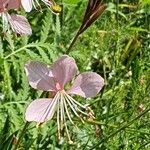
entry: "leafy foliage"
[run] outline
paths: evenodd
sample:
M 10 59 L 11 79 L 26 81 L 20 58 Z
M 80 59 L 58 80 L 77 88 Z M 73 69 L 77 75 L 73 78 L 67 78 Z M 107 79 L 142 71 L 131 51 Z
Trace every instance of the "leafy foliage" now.
M 149 108 L 150 74 L 150 67 L 149 36 L 149 1 L 127 1 L 129 2 L 108 0 L 103 2 L 108 4 L 108 7 L 100 19 L 99 19 L 78 38 L 70 54 L 75 58 L 81 71 L 95 71 L 104 77 L 106 85 L 102 92 L 95 98 L 86 100 L 84 103 L 89 103 L 95 114 L 97 120 L 86 120 L 84 124 L 78 120 L 74 120 L 80 129 L 78 131 L 74 126 L 70 125 L 70 131 L 74 144 L 70 145 L 64 136 L 59 142 L 57 138 L 56 124 L 55 119 L 50 121 L 38 128 L 36 128 L 34 123 L 31 123 L 22 140 L 20 146 L 21 149 L 83 149 L 108 149 L 112 150 L 123 149 L 141 149 L 146 150 L 150 149 L 150 140 L 149 142 L 150 130 L 149 113 L 146 113 L 131 124 L 119 132 L 115 132 L 123 125 L 128 125 L 132 119 L 139 115 Z M 31 60 L 41 61 L 50 64 L 56 60 L 61 55 L 66 53 L 67 49 L 81 22 L 87 2 L 80 0 L 73 1 L 63 0 L 63 10 L 60 15 L 54 15 L 48 8 L 44 9 L 42 13 L 33 10 L 28 17 L 33 27 L 33 34 L 29 37 L 5 33 L 1 34 L 0 43 L 0 120 L 0 150 L 11 149 L 17 140 L 19 134 L 25 123 L 24 118 L 24 114 L 26 107 L 30 101 L 34 100 L 42 95 L 41 91 L 36 91 L 29 86 L 24 70 L 24 64 Z M 82 102 L 83 99 L 76 97 L 76 99 Z

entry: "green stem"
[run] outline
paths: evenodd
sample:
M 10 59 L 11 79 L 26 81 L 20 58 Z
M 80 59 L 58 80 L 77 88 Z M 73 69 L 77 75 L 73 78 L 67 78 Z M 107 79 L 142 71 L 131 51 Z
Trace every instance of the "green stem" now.
M 98 120 L 83 120 L 86 121 L 88 124 L 101 126 L 102 125 L 107 127 L 118 128 L 118 126 L 117 125 L 109 124 L 97 121 Z M 129 128 L 128 127 L 127 132 L 137 132 L 137 130 L 133 128 Z M 150 135 L 150 133 L 143 131 L 139 131 L 139 133 L 146 134 L 146 135 Z
M 34 47 L 38 46 L 33 44 L 31 45 L 27 45 L 22 47 L 15 51 L 14 51 L 10 54 L 3 58 L 5 59 L 5 60 L 14 55 L 17 53 L 18 53 L 23 50 L 30 47 Z
M 108 124 L 94 120 L 83 120 L 90 124 L 95 125 L 103 125 L 116 128 L 118 127 L 116 125 Z
M 91 150 L 95 149 L 95 148 L 101 144 L 102 142 L 107 141 L 112 137 L 124 129 L 128 127 L 132 124 L 133 124 L 133 122 L 141 117 L 150 111 L 150 108 L 148 108 L 148 109 L 144 111 L 144 112 L 140 114 L 136 117 L 132 119 L 132 120 L 125 124 L 117 130 L 105 138 L 104 138 L 101 140 L 90 149 Z
M 26 122 L 22 130 L 18 140 L 17 139 L 17 143 L 15 145 L 14 150 L 17 150 L 18 147 L 26 131 L 26 130 L 28 127 L 30 123 L 28 122 Z
M 66 54 L 69 54 L 72 48 L 80 34 L 79 30 L 80 31 L 79 29 L 76 35 L 71 42 L 69 47 L 67 51 L 66 50 Z

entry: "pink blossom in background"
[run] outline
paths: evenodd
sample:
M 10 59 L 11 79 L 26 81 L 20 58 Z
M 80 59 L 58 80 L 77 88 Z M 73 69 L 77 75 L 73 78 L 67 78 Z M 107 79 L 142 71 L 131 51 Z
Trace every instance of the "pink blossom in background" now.
M 40 6 L 39 2 L 37 1 L 39 0 L 21 0 L 22 7 L 23 7 L 26 12 L 30 12 L 31 11 L 33 6 L 35 7 L 37 3 L 38 6 Z M 46 5 L 51 6 L 55 3 L 54 2 L 50 0 L 40 0 L 43 1 Z
M 87 107 L 81 104 L 71 97 L 72 94 L 79 95 L 85 98 L 93 97 L 97 95 L 104 85 L 104 80 L 101 76 L 96 73 L 92 72 L 85 72 L 78 75 L 77 76 L 78 69 L 74 59 L 73 58 L 66 55 L 64 55 L 61 57 L 50 67 L 42 63 L 38 62 L 29 62 L 29 63 L 25 65 L 25 70 L 28 77 L 29 83 L 34 89 L 36 89 L 46 91 L 53 93 L 54 97 L 52 98 L 43 98 L 37 99 L 30 103 L 31 104 L 27 107 L 25 115 L 25 119 L 30 122 L 30 121 L 34 121 L 38 123 L 39 124 L 45 122 L 49 120 L 54 116 L 55 112 L 57 112 L 57 120 L 59 139 L 60 137 L 60 132 L 63 128 L 63 126 L 66 130 L 67 135 L 69 139 L 69 141 L 71 141 L 66 122 L 67 117 L 71 123 L 74 124 L 72 117 L 69 112 L 73 112 L 75 116 L 76 116 L 82 120 L 78 113 L 83 114 L 89 116 L 89 114 L 85 112 L 87 111 Z M 69 89 L 66 89 L 65 85 L 69 82 L 73 80 L 74 77 L 76 77 L 72 85 Z
M 3 31 L 6 32 L 9 28 L 9 24 L 14 33 L 15 32 L 22 35 L 31 35 L 32 33 L 31 27 L 27 20 L 24 16 L 18 15 L 10 15 L 8 12 L 9 10 L 14 9 L 18 9 L 21 5 L 20 0 L 1 0 L 0 3 L 0 15 L 2 18 L 3 27 Z
M 20 6 L 20 0 L 1 0 L 0 3 L 0 9 L 1 7 L 0 11 L 3 7 L 3 9 L 7 8 L 7 10 L 19 8 Z

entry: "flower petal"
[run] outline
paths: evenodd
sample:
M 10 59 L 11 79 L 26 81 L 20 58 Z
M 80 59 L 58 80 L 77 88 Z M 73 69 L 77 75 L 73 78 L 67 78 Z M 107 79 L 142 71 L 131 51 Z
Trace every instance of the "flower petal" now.
M 26 12 L 30 12 L 32 9 L 32 2 L 33 4 L 32 0 L 21 0 L 21 3 Z
M 54 76 L 62 88 L 67 82 L 71 81 L 76 74 L 78 69 L 74 59 L 73 58 L 66 55 L 63 55 L 62 57 L 55 62 L 51 69 L 52 69 L 52 72 Z
M 8 1 L 4 0 L 6 1 L 5 5 L 7 10 L 14 9 L 15 9 L 19 8 L 21 4 L 19 0 L 6 0 Z
M 10 24 L 13 31 L 19 34 L 27 35 L 31 35 L 32 34 L 32 30 L 30 24 L 29 24 L 27 19 L 23 16 L 17 15 L 10 15 L 12 16 L 8 16 L 8 20 Z
M 40 123 L 42 123 L 51 119 L 52 119 L 53 116 L 56 110 L 57 102 L 55 99 L 43 98 L 41 99 L 34 100 L 31 104 L 30 102 L 30 104 L 27 108 L 26 110 L 25 117 L 26 121 L 30 121 L 28 122 L 34 121 Z
M 96 73 L 92 72 L 85 72 L 87 73 L 83 73 L 78 76 L 77 77 L 74 82 L 73 86 L 71 88 L 68 92 L 68 93 L 73 94 L 80 95 L 80 96 L 88 98 L 88 97 L 92 97 L 96 96 L 97 93 L 101 90 L 104 85 L 104 80 L 101 76 Z
M 29 83 L 33 88 L 45 91 L 56 91 L 56 88 L 54 78 L 52 75 L 51 71 L 48 67 L 48 66 L 42 63 L 38 62 L 31 62 L 25 65 L 25 70 L 28 77 Z

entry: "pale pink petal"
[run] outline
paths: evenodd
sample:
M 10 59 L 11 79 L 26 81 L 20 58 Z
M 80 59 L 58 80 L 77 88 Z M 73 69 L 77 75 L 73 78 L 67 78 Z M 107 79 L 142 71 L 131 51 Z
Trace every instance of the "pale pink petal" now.
M 5 4 L 6 7 L 4 7 L 8 10 L 12 9 L 16 9 L 20 7 L 21 3 L 20 4 L 20 0 L 4 0 L 6 1 Z
M 101 76 L 96 73 L 92 72 L 85 72 L 87 73 L 83 73 L 78 76 L 77 77 L 74 82 L 72 87 L 71 88 L 68 92 L 68 93 L 73 94 L 80 95 L 80 96 L 88 98 L 88 97 L 92 97 L 96 96 L 97 93 L 101 90 L 104 85 L 104 80 Z
M 47 65 L 44 64 L 39 62 L 31 62 L 25 65 L 25 70 L 28 77 L 29 83 L 33 88 L 45 91 L 56 91 L 56 85 L 53 77 L 50 70 L 47 66 Z
M 41 99 L 34 100 L 33 102 L 29 103 L 31 104 L 27 107 L 25 114 L 25 120 L 29 122 L 34 121 L 38 123 L 42 123 L 51 119 L 52 119 L 53 116 L 56 110 L 57 102 L 55 99 L 43 98 Z
M 4 7 L 6 11 L 7 10 L 19 8 L 21 3 L 20 4 L 20 0 L 0 0 L 0 9 L 4 9 Z
M 8 3 L 9 0 L 0 0 L 0 12 L 3 12 L 5 7 Z
M 19 34 L 26 35 L 31 35 L 32 34 L 32 30 L 30 25 L 28 21 L 24 16 L 16 15 L 12 15 L 8 17 L 8 20 L 10 24 L 13 31 Z
M 6 0 L 1 0 L 0 3 L 0 8 L 3 7 L 4 4 Z
M 26 12 L 30 12 L 32 9 L 33 0 L 21 0 L 21 3 L 23 7 Z
M 52 69 L 52 72 L 57 81 L 60 85 L 62 88 L 67 82 L 71 81 L 76 74 L 78 69 L 74 59 L 73 58 L 66 55 L 64 55 L 55 62 L 51 69 Z

